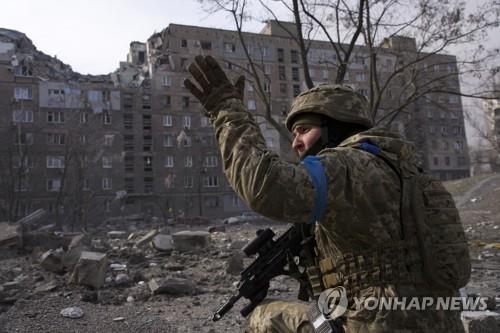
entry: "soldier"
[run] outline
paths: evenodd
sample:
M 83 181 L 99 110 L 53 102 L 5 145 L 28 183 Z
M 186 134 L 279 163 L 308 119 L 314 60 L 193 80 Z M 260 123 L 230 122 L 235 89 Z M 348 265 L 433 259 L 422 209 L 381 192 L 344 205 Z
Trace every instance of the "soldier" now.
M 285 125 L 294 135 L 292 147 L 303 161 L 299 164 L 285 162 L 267 148 L 259 127 L 243 104 L 244 78 L 240 77 L 234 86 L 212 56 L 197 56 L 188 69 L 199 86 L 186 79 L 185 86 L 202 104 L 213 125 L 220 148 L 225 173 L 232 187 L 251 209 L 272 219 L 296 223 L 310 223 L 314 228 L 318 258 L 318 267 L 322 276 L 322 289 L 341 286 L 347 290 L 350 308 L 340 317 L 342 329 L 347 332 L 464 332 L 458 312 L 444 311 L 369 310 L 354 308 L 353 298 L 374 297 L 455 295 L 457 288 L 441 288 L 423 281 L 421 255 L 413 238 L 409 242 L 402 225 L 406 207 L 403 203 L 402 175 L 419 174 L 419 168 L 413 147 L 397 135 L 374 127 L 366 99 L 348 87 L 341 85 L 319 85 L 295 97 Z M 299 302 L 265 301 L 252 312 L 248 321 L 248 332 L 315 332 L 307 314 L 308 306 Z

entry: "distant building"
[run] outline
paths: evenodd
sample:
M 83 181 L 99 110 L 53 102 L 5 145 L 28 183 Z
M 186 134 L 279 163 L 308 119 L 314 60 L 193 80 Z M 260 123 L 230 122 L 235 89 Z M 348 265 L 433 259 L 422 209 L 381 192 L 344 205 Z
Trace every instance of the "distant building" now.
M 3 189 L 0 195 L 0 217 L 21 216 L 37 208 L 46 208 L 69 221 L 81 222 L 94 218 L 100 219 L 139 212 L 164 218 L 183 216 L 227 217 L 248 210 L 228 184 L 222 170 L 222 163 L 213 131 L 207 119 L 201 115 L 200 105 L 183 86 L 183 80 L 188 77 L 187 66 L 197 54 L 210 54 L 217 58 L 232 77 L 248 70 L 248 62 L 236 31 L 170 24 L 166 29 L 153 35 L 145 43 L 133 41 L 126 62 L 121 62 L 118 69 L 109 76 L 83 76 L 72 71 L 70 67 L 36 50 L 25 34 L 0 29 L 0 134 L 5 142 L 14 142 L 0 148 Z M 462 178 L 469 175 L 469 162 L 461 100 L 456 94 L 432 94 L 409 105 L 394 121 L 393 128 L 414 142 L 427 170 L 440 179 Z M 257 61 L 264 83 L 264 93 L 271 95 L 272 118 L 282 124 L 294 97 L 306 89 L 299 51 L 295 43 L 276 21 L 269 21 L 260 33 L 244 33 L 249 53 Z M 264 107 L 251 77 L 247 76 L 244 103 L 259 123 L 268 146 L 287 160 L 295 160 L 288 143 L 261 115 Z M 328 42 L 311 41 L 308 57 L 312 79 L 316 84 L 334 81 L 338 61 Z M 416 50 L 414 39 L 395 36 L 386 40 L 379 51 L 379 75 L 389 76 L 397 62 L 408 60 Z M 367 49 L 357 45 L 345 81 L 367 97 L 370 93 L 367 54 Z M 449 86 L 458 93 L 459 87 L 455 56 L 436 55 L 428 58 L 421 68 L 425 76 L 443 72 L 449 74 Z M 400 85 L 390 86 L 380 108 L 380 117 L 392 105 L 402 92 Z

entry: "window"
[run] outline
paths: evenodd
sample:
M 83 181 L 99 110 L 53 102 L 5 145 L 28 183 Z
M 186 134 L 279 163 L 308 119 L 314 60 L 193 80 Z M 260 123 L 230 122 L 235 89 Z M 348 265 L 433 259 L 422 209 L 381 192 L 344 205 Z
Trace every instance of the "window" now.
M 164 147 L 173 147 L 173 139 L 172 135 L 168 134 L 166 135 L 164 135 L 163 144 Z
M 432 139 L 431 144 L 432 149 L 436 150 L 438 147 L 437 141 L 433 140 Z
M 448 99 L 449 103 L 454 104 L 458 104 L 459 102 L 459 97 L 456 95 L 451 95 L 447 97 L 449 98 Z
M 459 141 L 456 141 L 454 144 L 454 149 L 457 150 L 462 150 L 463 148 L 463 142 Z
M 86 191 L 90 190 L 90 180 L 88 178 L 84 178 L 82 182 L 82 190 Z
M 432 124 L 430 127 L 429 125 L 429 131 L 431 134 L 435 134 L 435 128 Z
M 448 151 L 449 149 L 449 143 L 447 141 L 443 141 L 443 150 Z
M 446 166 L 450 166 L 450 157 L 449 156 L 445 156 L 445 164 Z
M 65 91 L 62 89 L 48 89 L 48 97 L 54 99 L 60 100 L 64 100 L 65 96 Z
M 187 136 L 186 135 L 182 142 L 183 146 L 186 147 L 191 147 L 192 145 L 192 141 L 191 137 Z
M 300 93 L 300 85 L 296 84 L 294 84 L 293 87 L 293 96 L 295 97 L 299 95 Z
M 13 122 L 18 123 L 32 123 L 33 121 L 33 111 L 27 110 L 14 110 L 13 113 Z
M 151 151 L 152 147 L 153 140 L 151 135 L 143 135 L 143 151 Z
M 203 127 L 208 127 L 210 125 L 208 117 L 202 116 L 200 118 L 200 126 Z
M 64 168 L 64 156 L 47 156 L 46 159 L 47 168 Z
M 174 166 L 174 157 L 171 155 L 167 155 L 166 157 L 165 155 L 164 166 L 164 167 L 169 168 L 173 168 Z
M 279 76 L 279 80 L 286 80 L 286 75 L 285 66 L 279 66 L 278 68 Z
M 124 142 L 124 151 L 133 151 L 134 149 L 134 135 L 131 135 L 127 134 L 123 136 Z
M 188 63 L 188 59 L 186 58 L 181 58 L 180 61 L 180 68 L 185 71 L 187 70 Z
M 124 103 L 124 107 L 127 108 L 131 108 L 133 105 L 133 94 L 129 93 L 124 93 L 123 97 Z
M 191 176 L 185 176 L 184 179 L 184 188 L 193 188 L 193 177 Z
M 164 107 L 169 108 L 171 105 L 171 97 L 170 95 L 166 95 L 165 97 L 164 95 L 163 103 Z
M 327 69 L 323 69 L 322 72 L 322 79 L 327 80 L 329 76 L 328 71 Z
M 364 73 L 356 73 L 356 81 L 361 82 L 366 81 L 366 74 Z
M 150 156 L 144 156 L 143 159 L 144 168 L 142 169 L 146 172 L 149 172 L 153 170 L 153 166 L 152 157 Z
M 218 163 L 218 160 L 217 156 L 213 155 L 208 155 L 210 156 L 205 156 L 203 164 L 204 167 L 217 167 Z
M 103 119 L 102 117 L 103 123 L 103 124 L 107 125 L 111 124 L 111 116 L 109 112 L 108 111 L 104 111 L 103 114 Z
M 211 208 L 219 207 L 218 206 L 218 197 L 212 196 L 214 197 L 206 197 L 204 200 L 205 206 Z
M 187 40 L 185 39 L 181 39 L 181 47 L 185 48 L 186 46 L 187 48 Z
M 87 136 L 84 134 L 83 134 L 79 136 L 79 140 L 81 144 L 86 144 L 87 140 Z
M 192 156 L 187 156 L 186 155 L 185 160 L 184 166 L 187 168 L 191 168 L 193 165 L 193 160 Z
M 172 115 L 164 115 L 163 118 L 163 126 L 167 127 L 171 127 L 172 125 Z
M 88 114 L 87 112 L 83 112 L 81 113 L 80 114 L 80 123 L 87 123 L 88 121 Z
M 362 95 L 368 98 L 369 93 L 368 90 L 368 89 L 361 88 L 363 89 L 359 89 L 358 92 Z
M 64 113 L 61 111 L 48 111 L 47 114 L 47 122 L 50 123 L 64 123 L 65 121 L 64 117 Z
M 236 48 L 234 44 L 229 42 L 225 42 L 224 45 L 224 49 L 226 53 L 234 53 Z
M 188 96 L 182 96 L 182 107 L 184 108 L 188 108 L 190 104 L 190 101 Z
M 297 81 L 299 81 L 300 80 L 299 69 L 298 67 L 292 67 L 292 80 Z
M 219 186 L 218 181 L 218 177 L 216 176 L 205 176 L 203 179 L 203 186 L 206 187 L 217 187 Z
M 106 146 L 111 147 L 113 144 L 114 139 L 114 135 L 110 134 L 106 134 L 104 137 L 104 146 Z
M 33 143 L 33 133 L 20 133 L 16 134 L 14 139 L 14 143 L 18 145 L 32 145 Z
M 433 118 L 433 110 L 431 109 L 427 109 L 427 117 L 429 118 Z
M 434 156 L 433 159 L 433 165 L 437 166 L 438 164 L 439 166 L 439 161 L 438 157 Z
M 211 50 L 212 48 L 212 43 L 209 41 L 200 41 L 201 48 L 204 50 Z
M 143 115 L 143 130 L 151 130 L 152 126 L 152 120 L 151 115 Z
M 63 133 L 47 133 L 47 144 L 52 145 L 64 145 L 65 143 L 65 134 Z
M 123 114 L 123 118 L 124 128 L 128 130 L 132 130 L 133 128 L 133 121 L 134 115 L 132 114 Z
M 287 93 L 287 84 L 285 83 L 280 83 L 280 93 L 284 95 L 288 94 Z
M 264 74 L 270 75 L 271 73 L 271 65 L 269 64 L 264 64 Z
M 59 179 L 47 179 L 47 191 L 59 191 L 61 187 L 61 180 Z
M 103 179 L 102 177 L 102 189 L 105 190 L 111 190 L 112 188 L 112 178 L 108 177 L 104 177 Z
M 103 156 L 102 159 L 102 167 L 105 168 L 112 168 L 112 157 L 108 156 Z
M 172 76 L 166 75 L 164 77 L 163 75 L 163 79 L 162 82 L 163 86 L 171 86 L 172 82 L 171 77 Z
M 142 108 L 145 109 L 151 109 L 151 95 L 147 94 L 143 94 L 145 95 L 142 95 Z
M 249 99 L 247 102 L 247 106 L 248 110 L 256 110 L 256 104 L 255 100 Z
M 183 116 L 183 127 L 186 128 L 190 128 L 191 126 L 191 117 L 189 116 Z
M 169 189 L 174 188 L 175 188 L 175 180 L 176 176 L 172 174 L 168 174 L 164 179 L 164 184 L 165 188 Z
M 32 75 L 32 69 L 29 67 L 24 65 L 20 65 L 16 67 L 15 68 L 15 76 L 31 77 Z
M 263 88 L 264 92 L 270 92 L 270 86 L 269 82 L 265 81 L 263 84 Z
M 124 160 L 125 173 L 126 172 L 134 172 L 135 166 L 134 156 L 130 155 L 125 155 Z
M 299 54 L 297 50 L 291 50 L 291 62 L 296 64 L 299 63 Z
M 124 179 L 125 189 L 126 192 L 129 193 L 134 193 L 134 178 L 128 178 L 128 177 Z
M 266 139 L 266 143 L 267 147 L 272 148 L 275 146 L 274 141 L 274 139 L 272 138 L 266 138 L 265 141 Z
M 14 98 L 18 100 L 31 100 L 32 98 L 32 89 L 29 87 L 15 87 L 14 90 Z
M 278 62 L 284 62 L 284 50 L 282 48 L 278 48 L 277 51 Z
M 144 182 L 144 191 L 145 193 L 149 193 L 153 192 L 154 188 L 153 185 L 153 181 L 154 181 L 153 177 L 145 177 L 143 178 Z

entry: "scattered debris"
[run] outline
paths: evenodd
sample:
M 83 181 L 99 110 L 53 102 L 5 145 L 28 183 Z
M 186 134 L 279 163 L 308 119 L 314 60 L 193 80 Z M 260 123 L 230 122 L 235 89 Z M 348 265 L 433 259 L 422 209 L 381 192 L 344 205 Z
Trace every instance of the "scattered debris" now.
M 150 289 L 153 294 L 163 294 L 180 295 L 184 294 L 187 295 L 192 294 L 196 291 L 196 287 L 193 282 L 186 279 L 173 278 L 167 279 L 163 279 L 157 278 L 150 281 L 148 285 Z
M 180 252 L 185 252 L 201 250 L 207 248 L 209 244 L 210 235 L 208 232 L 200 231 L 182 231 L 172 234 L 173 238 L 175 249 Z
M 83 251 L 77 264 L 74 269 L 73 273 L 71 277 L 71 282 L 82 285 L 86 285 L 94 288 L 95 289 L 99 289 L 104 283 L 107 265 L 107 254 L 101 253 Z
M 148 243 L 157 235 L 159 231 L 157 229 L 153 229 L 144 236 L 139 239 L 135 244 L 136 247 L 140 247 Z
M 174 250 L 174 246 L 173 239 L 171 235 L 169 235 L 159 234 L 153 237 L 152 243 L 153 247 L 157 250 L 169 254 Z
M 82 309 L 78 307 L 69 307 L 62 310 L 61 310 L 60 314 L 64 317 L 65 317 L 73 319 L 78 319 L 83 317 L 84 313 Z

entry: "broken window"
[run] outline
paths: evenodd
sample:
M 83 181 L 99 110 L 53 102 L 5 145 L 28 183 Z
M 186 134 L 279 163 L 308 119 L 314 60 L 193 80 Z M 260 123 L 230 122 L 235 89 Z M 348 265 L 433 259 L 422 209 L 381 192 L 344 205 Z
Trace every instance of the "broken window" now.
M 187 168 L 191 168 L 193 165 L 193 160 L 192 156 L 186 156 L 184 166 Z
M 59 179 L 47 179 L 47 191 L 59 191 L 61 187 L 61 180 Z
M 103 114 L 103 119 L 102 117 L 103 123 L 103 124 L 107 125 L 111 124 L 111 113 L 110 115 L 109 111 L 104 111 Z
M 280 92 L 282 95 L 286 95 L 287 93 L 287 84 L 285 83 L 280 83 Z
M 210 156 L 205 156 L 205 158 L 203 164 L 204 167 L 217 167 L 218 163 L 218 159 L 217 156 L 213 155 L 208 155 Z
M 47 122 L 50 123 L 64 123 L 65 121 L 64 117 L 64 113 L 61 111 L 48 111 L 47 114 Z
M 64 145 L 65 143 L 65 134 L 63 133 L 47 133 L 47 143 L 50 145 Z
M 190 100 L 188 96 L 182 96 L 182 107 L 185 108 L 189 108 L 190 102 Z
M 31 100 L 32 98 L 32 91 L 31 87 L 15 87 L 14 90 L 14 98 L 18 100 Z
M 217 187 L 219 186 L 218 177 L 216 176 L 205 176 L 203 179 L 203 186 L 206 187 Z
M 80 123 L 87 123 L 88 121 L 88 113 L 84 111 L 80 113 Z
M 64 162 L 64 156 L 50 156 L 50 155 L 46 157 L 46 162 L 47 168 L 63 168 L 65 167 Z
M 300 80 L 299 69 L 298 67 L 292 67 L 292 80 L 297 81 L 299 81 Z
M 112 168 L 112 157 L 110 156 L 103 156 L 102 159 L 102 167 L 105 168 Z
M 299 54 L 297 50 L 291 50 L 291 62 L 294 63 L 299 63 Z
M 143 138 L 143 151 L 151 151 L 152 149 L 152 136 L 150 135 L 144 135 Z
M 123 118 L 124 128 L 127 130 L 131 130 L 133 129 L 133 125 L 134 115 L 132 114 L 123 114 Z
M 167 127 L 171 127 L 172 125 L 172 115 L 164 115 L 163 118 L 163 126 Z
M 16 133 L 14 139 L 14 143 L 17 145 L 32 145 L 33 143 L 33 134 L 31 133 Z
M 134 178 L 130 178 L 126 177 L 124 181 L 125 185 L 125 191 L 128 193 L 134 193 Z
M 112 188 L 112 178 L 108 177 L 104 177 L 103 179 L 102 177 L 102 189 L 105 190 L 111 190 Z
M 212 48 L 212 43 L 209 41 L 200 41 L 201 47 L 204 50 L 211 50 Z
M 138 64 L 144 64 L 145 62 L 145 52 L 143 51 L 139 51 L 138 54 Z
M 123 97 L 124 103 L 124 108 L 132 108 L 133 106 L 133 94 L 131 93 L 124 93 Z
M 279 68 L 279 80 L 286 80 L 286 75 L 285 66 L 281 66 L 277 67 Z
M 284 50 L 282 48 L 278 48 L 277 51 L 278 62 L 284 62 Z
M 164 107 L 169 108 L 171 105 L 171 96 L 169 95 L 165 95 L 163 101 Z
M 174 157 L 171 155 L 167 155 L 166 157 L 165 155 L 164 166 L 164 167 L 169 168 L 173 168 L 174 166 Z
M 134 156 L 132 155 L 125 155 L 124 162 L 125 172 L 134 172 L 135 166 Z
M 110 134 L 106 134 L 104 137 L 104 146 L 106 146 L 111 147 L 113 144 L 114 139 L 114 135 Z
M 191 126 L 191 117 L 189 116 L 183 116 L 183 127 L 186 128 L 190 128 Z
M 143 115 L 143 130 L 151 130 L 152 126 L 152 124 L 151 115 Z
M 142 96 L 142 108 L 145 109 L 151 109 L 151 95 L 149 94 L 145 94 L 143 95 Z
M 181 39 L 181 47 L 185 48 L 186 46 L 187 48 L 187 40 L 185 39 Z
M 168 134 L 164 136 L 163 145 L 165 147 L 173 147 L 173 136 L 169 134 Z
M 152 171 L 153 167 L 152 161 L 152 157 L 150 156 L 144 156 L 143 159 L 144 167 L 144 171 L 149 172 L 147 171 Z
M 224 45 L 224 49 L 226 53 L 234 53 L 236 48 L 234 44 L 234 43 L 229 42 L 225 42 Z
M 14 110 L 12 114 L 14 124 L 15 123 L 32 123 L 33 121 L 33 111 L 29 110 Z
M 191 137 L 187 136 L 183 139 L 183 141 L 182 142 L 184 147 L 191 147 L 192 145 L 192 141 Z
M 191 176 L 185 176 L 184 179 L 184 188 L 193 188 L 193 177 Z
M 293 87 L 293 96 L 295 97 L 299 95 L 300 93 L 300 85 L 296 84 L 294 84 Z
M 20 65 L 15 68 L 15 76 L 31 77 L 32 75 L 32 70 L 29 66 L 21 65 Z
M 133 151 L 134 149 L 134 135 L 125 135 L 123 136 L 124 140 L 124 150 L 127 151 Z

